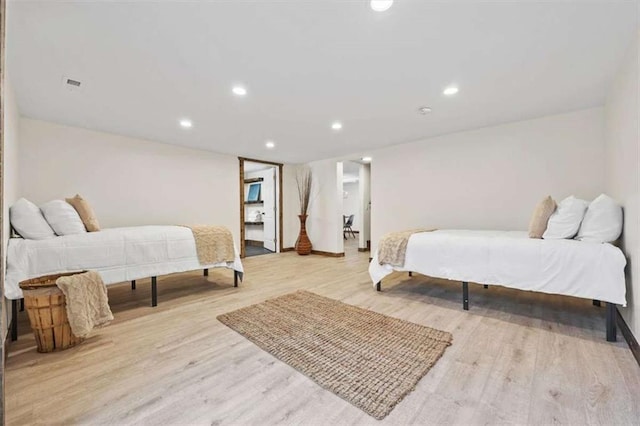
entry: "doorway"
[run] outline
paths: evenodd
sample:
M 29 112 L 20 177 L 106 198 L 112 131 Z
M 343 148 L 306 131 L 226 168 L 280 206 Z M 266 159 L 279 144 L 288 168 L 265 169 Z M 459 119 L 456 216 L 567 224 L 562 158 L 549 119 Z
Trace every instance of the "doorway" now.
M 371 213 L 370 188 L 370 164 L 362 160 L 343 161 L 343 180 L 342 184 L 343 194 L 343 201 L 342 206 L 344 250 L 346 256 L 360 252 L 368 251 L 370 246 L 370 217 Z
M 361 227 L 360 206 L 359 208 L 360 193 L 359 170 L 360 164 L 353 161 L 343 161 L 343 180 L 342 184 L 343 194 L 343 210 L 342 215 L 344 247 L 345 257 L 357 253 L 359 237 Z
M 282 164 L 244 158 L 239 158 L 240 166 L 240 194 L 241 258 L 282 252 L 282 198 L 281 194 L 282 182 Z

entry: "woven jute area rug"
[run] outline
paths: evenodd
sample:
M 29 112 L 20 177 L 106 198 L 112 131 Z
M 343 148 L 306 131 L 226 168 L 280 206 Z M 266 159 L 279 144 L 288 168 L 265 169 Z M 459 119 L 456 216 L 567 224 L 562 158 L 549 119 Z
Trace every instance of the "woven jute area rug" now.
M 319 384 L 377 419 L 382 419 L 407 395 L 438 360 L 452 341 L 452 334 L 383 315 L 305 291 L 298 291 L 219 316 L 219 320 L 263 349 L 309 377 Z

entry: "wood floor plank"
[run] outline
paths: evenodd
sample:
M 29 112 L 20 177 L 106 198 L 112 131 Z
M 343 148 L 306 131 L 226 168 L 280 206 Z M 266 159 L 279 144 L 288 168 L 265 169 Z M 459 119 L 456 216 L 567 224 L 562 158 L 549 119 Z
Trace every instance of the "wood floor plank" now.
M 140 280 L 134 292 L 127 283 L 108 287 L 115 321 L 73 349 L 54 354 L 37 354 L 25 313 L 19 315 L 21 338 L 9 348 L 6 375 L 6 419 L 8 425 L 43 424 L 279 424 L 304 425 L 445 424 L 550 424 L 636 424 L 639 417 L 640 371 L 625 342 L 607 343 L 604 339 L 604 311 L 592 307 L 590 301 L 470 284 L 470 311 L 462 311 L 460 284 L 397 272 L 385 280 L 382 293 L 374 290 L 367 273 L 368 253 L 359 253 L 351 243 L 344 258 L 302 257 L 294 253 L 259 256 L 245 259 L 246 280 L 236 289 L 230 271 L 212 270 L 207 278 L 199 271 L 162 277 L 158 280 L 159 306 L 149 308 L 150 280 Z M 216 320 L 217 315 L 298 290 L 303 289 L 401 319 L 451 332 L 454 341 L 436 365 L 383 421 L 377 421 L 278 360 Z
M 535 375 L 530 397 L 529 424 L 586 424 L 586 413 L 583 406 L 583 389 L 585 385 L 585 378 L 583 361 L 577 349 L 578 339 L 561 333 L 561 327 L 556 320 L 547 322 L 545 329 L 541 331 L 540 346 L 536 360 Z M 552 316 L 556 318 L 560 315 L 553 312 Z

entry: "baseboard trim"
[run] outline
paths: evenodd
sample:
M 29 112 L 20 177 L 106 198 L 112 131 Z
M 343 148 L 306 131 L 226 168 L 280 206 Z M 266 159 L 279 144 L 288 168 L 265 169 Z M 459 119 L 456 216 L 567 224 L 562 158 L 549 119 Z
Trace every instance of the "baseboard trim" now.
M 339 253 L 328 252 L 324 251 L 313 250 L 312 249 L 311 254 L 329 257 L 335 257 L 335 258 L 339 257 L 343 257 L 345 256 L 345 252 Z
M 245 240 L 245 245 L 247 246 L 264 247 L 264 243 L 263 241 L 251 240 Z
M 344 252 L 340 253 L 327 252 L 325 251 L 313 250 L 312 249 L 311 254 L 329 257 L 344 257 L 345 253 Z M 288 252 L 295 251 L 295 247 L 288 247 L 282 249 L 281 252 Z
M 620 313 L 616 308 L 617 314 L 617 322 L 619 326 L 621 333 L 627 342 L 629 347 L 639 366 L 640 366 L 640 346 L 638 342 Z
M 370 250 L 370 248 L 360 248 L 359 246 L 358 251 L 361 252 L 369 252 Z

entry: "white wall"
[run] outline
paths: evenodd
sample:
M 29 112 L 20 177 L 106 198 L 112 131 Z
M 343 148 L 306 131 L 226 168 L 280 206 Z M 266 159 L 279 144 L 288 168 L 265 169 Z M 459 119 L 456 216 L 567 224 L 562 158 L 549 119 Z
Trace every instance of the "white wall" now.
M 5 105 L 4 118 L 5 127 L 4 140 L 4 179 L 3 183 L 4 205 L 3 217 L 9 219 L 8 211 L 11 204 L 19 199 L 18 176 L 18 163 L 19 143 L 18 145 L 20 117 L 14 93 L 8 75 L 5 78 L 5 97 L 4 101 Z M 6 249 L 6 244 L 9 237 L 9 232 L 10 224 L 8 220 L 3 221 L 3 232 L 4 240 L 3 245 Z
M 343 191 L 348 192 L 346 197 L 343 196 L 343 215 L 347 216 L 354 215 L 354 219 L 352 227 L 353 231 L 359 231 L 359 221 L 360 197 L 359 182 L 350 182 L 346 183 L 343 183 Z
M 20 129 L 21 147 L 19 157 L 20 195 L 38 204 L 51 200 L 72 196 L 78 192 L 89 201 L 94 208 L 102 227 L 131 226 L 149 224 L 217 224 L 226 226 L 233 232 L 236 242 L 239 243 L 239 169 L 236 157 L 88 130 L 22 118 Z
M 638 170 L 640 166 L 639 153 L 639 124 L 638 117 L 640 113 L 638 102 L 639 92 L 638 80 L 640 76 L 638 68 L 639 48 L 638 37 L 635 37 L 629 49 L 624 63 L 618 73 L 608 94 L 605 107 L 606 163 L 606 191 L 623 205 L 625 216 L 625 222 L 621 247 L 627 257 L 627 296 L 628 308 L 619 308 L 622 315 L 636 337 L 640 339 L 640 215 L 639 186 L 640 175 Z
M 307 231 L 314 250 L 335 253 L 344 253 L 342 217 L 341 212 L 343 211 L 342 180 L 343 176 L 342 163 L 332 159 L 313 162 L 308 164 L 313 174 L 313 187 L 307 222 Z
M 5 255 L 8 241 L 10 234 L 9 207 L 19 198 L 18 179 L 19 131 L 20 117 L 9 75 L 6 74 L 4 84 L 4 108 L 4 140 L 3 193 L 2 229 L 3 241 L 3 255 Z M 6 328 L 9 323 L 9 319 L 11 315 L 11 306 L 8 302 L 6 305 L 7 311 L 6 321 L 2 322 L 2 336 L 6 336 Z
M 604 147 L 603 108 L 596 108 L 438 137 L 418 142 L 399 145 L 375 151 L 371 167 L 372 233 L 372 250 L 375 250 L 378 239 L 387 232 L 418 227 L 525 230 L 536 203 L 548 193 L 558 200 L 572 194 L 589 201 L 604 191 Z

